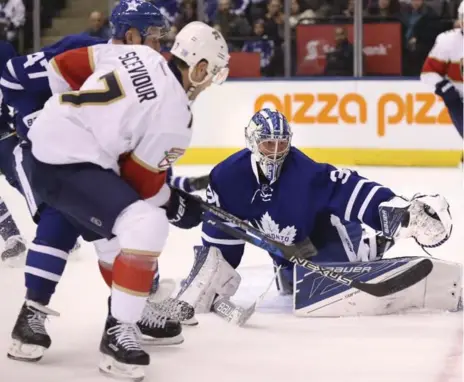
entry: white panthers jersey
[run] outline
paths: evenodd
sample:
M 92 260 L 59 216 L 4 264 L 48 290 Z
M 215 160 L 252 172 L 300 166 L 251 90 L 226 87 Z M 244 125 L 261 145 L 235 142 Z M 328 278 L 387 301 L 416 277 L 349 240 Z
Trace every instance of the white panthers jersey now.
M 426 83 L 434 86 L 445 78 L 449 79 L 459 91 L 462 97 L 463 91 L 463 64 L 464 36 L 460 27 L 452 30 L 444 32 L 437 36 L 435 43 L 426 60 L 422 69 L 421 80 Z
M 86 64 L 93 72 L 78 90 L 54 95 L 46 104 L 43 110 L 31 128 L 28 136 L 32 143 L 32 152 L 38 160 L 51 164 L 65 164 L 90 162 L 120 174 L 121 158 L 129 158 L 131 163 L 130 170 L 143 176 L 143 172 L 160 173 L 167 169 L 182 155 L 190 144 L 192 117 L 186 92 L 168 66 L 166 60 L 157 52 L 145 46 L 103 45 L 76 49 L 59 56 L 49 65 L 49 71 L 55 71 L 51 78 L 59 76 L 71 84 L 82 66 L 79 62 L 78 56 L 87 60 Z

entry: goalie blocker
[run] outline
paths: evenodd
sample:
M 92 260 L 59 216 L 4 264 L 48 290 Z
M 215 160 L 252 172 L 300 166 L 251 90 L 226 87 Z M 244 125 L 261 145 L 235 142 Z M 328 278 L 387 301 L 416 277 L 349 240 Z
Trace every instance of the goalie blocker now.
M 448 311 L 455 311 L 462 310 L 462 268 L 460 264 L 444 261 L 432 258 L 433 270 L 425 279 L 402 291 L 385 297 L 375 297 L 349 287 L 334 282 L 299 266 L 295 266 L 293 295 L 294 301 L 294 314 L 298 316 L 308 316 L 333 317 L 363 315 L 379 315 L 399 313 L 404 311 L 418 309 Z M 365 282 L 377 282 L 388 279 L 396 274 L 404 271 L 423 259 L 422 257 L 405 257 L 371 262 L 339 263 L 325 263 L 324 267 L 330 268 L 351 278 Z

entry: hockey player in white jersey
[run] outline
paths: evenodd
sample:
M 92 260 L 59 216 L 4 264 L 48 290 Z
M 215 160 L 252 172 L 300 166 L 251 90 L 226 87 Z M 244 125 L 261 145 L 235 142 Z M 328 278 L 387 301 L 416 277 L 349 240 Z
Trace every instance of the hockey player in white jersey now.
M 459 23 L 460 27 L 441 33 L 436 39 L 435 44 L 428 56 L 423 66 L 421 76 L 421 80 L 425 83 L 431 86 L 435 93 L 441 97 L 445 103 L 452 121 L 460 136 L 463 137 L 463 71 L 464 49 L 464 0 L 458 8 Z
M 57 209 L 78 227 L 84 239 L 92 241 L 102 238 L 118 239 L 120 252 L 103 253 L 100 262 L 105 264 L 108 278 L 112 281 L 111 305 L 100 347 L 103 357 L 99 367 L 103 372 L 136 379 L 144 378 L 143 366 L 149 365 L 149 355 L 140 348 L 140 333 L 143 329 L 142 314 L 157 266 L 157 258 L 161 253 L 168 234 L 169 220 L 184 228 L 198 223 L 197 206 L 180 205 L 178 194 L 165 184 L 166 171 L 188 148 L 191 137 L 192 116 L 189 105 L 200 93 L 213 83 L 220 84 L 227 78 L 229 56 L 226 42 L 220 33 L 202 22 L 192 22 L 182 29 L 176 37 L 172 50 L 174 58 L 169 64 L 160 54 L 144 46 L 123 46 L 101 45 L 88 48 L 88 59 L 95 71 L 78 91 L 55 95 L 49 100 L 28 134 L 32 147 L 25 147 L 24 156 L 31 163 L 33 188 L 47 204 Z
M 268 237 L 286 245 L 301 243 L 307 238 L 312 241 L 314 248 L 307 259 L 353 279 L 369 282 L 403 272 L 422 259 L 416 258 L 382 259 L 382 252 L 371 251 L 362 240 L 362 223 L 381 233 L 386 237 L 398 241 L 412 236 L 422 247 L 433 247 L 443 244 L 451 234 L 452 224 L 448 203 L 441 195 L 417 195 L 408 200 L 398 196 L 389 188 L 361 176 L 356 172 L 313 161 L 296 148 L 291 146 L 292 130 L 284 116 L 278 111 L 263 108 L 254 115 L 245 130 L 247 148 L 234 154 L 213 168 L 207 193 L 208 202 L 247 222 Z M 287 292 L 293 296 L 295 313 L 302 316 L 335 316 L 394 313 L 404 309 L 417 307 L 424 308 L 458 310 L 460 303 L 462 270 L 460 265 L 433 259 L 433 270 L 426 278 L 397 293 L 380 298 L 365 293 L 299 266 L 270 250 L 280 283 L 288 285 Z M 195 306 L 197 312 L 208 312 L 212 310 L 226 319 L 241 325 L 249 318 L 252 311 L 235 306 L 229 299 L 238 289 L 241 279 L 237 270 L 245 250 L 245 241 L 219 227 L 213 213 L 207 211 L 203 217 L 202 234 L 203 247 L 195 248 L 195 262 L 189 277 L 185 280 L 179 297 Z

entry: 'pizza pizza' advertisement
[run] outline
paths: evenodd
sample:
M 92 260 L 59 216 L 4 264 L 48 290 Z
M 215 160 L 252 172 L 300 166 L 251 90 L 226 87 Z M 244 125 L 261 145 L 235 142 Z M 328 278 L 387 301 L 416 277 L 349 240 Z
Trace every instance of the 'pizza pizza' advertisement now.
M 179 164 L 215 164 L 232 153 L 245 147 L 244 129 L 254 113 L 262 108 L 274 108 L 285 114 L 293 129 L 293 145 L 299 148 L 316 160 L 345 165 L 457 166 L 462 154 L 462 140 L 452 124 L 443 101 L 432 93 L 430 88 L 419 81 L 353 80 L 303 81 L 279 81 L 227 82 L 221 86 L 212 86 L 197 98 L 193 106 L 194 119 L 192 144 Z

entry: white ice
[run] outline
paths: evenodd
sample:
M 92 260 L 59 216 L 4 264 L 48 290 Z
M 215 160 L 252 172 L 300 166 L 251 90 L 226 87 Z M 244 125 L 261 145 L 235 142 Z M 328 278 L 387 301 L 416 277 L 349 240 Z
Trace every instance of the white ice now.
M 146 381 L 167 382 L 237 382 L 241 381 L 266 382 L 282 381 L 301 382 L 462 382 L 462 339 L 463 335 L 462 314 L 454 313 L 398 315 L 379 317 L 340 318 L 297 318 L 290 315 L 291 306 L 288 300 L 279 298 L 273 289 L 247 327 L 237 328 L 212 315 L 199 316 L 200 326 L 184 329 L 185 343 L 177 347 L 155 348 L 151 350 L 152 361 L 147 373 Z M 24 297 L 24 276 L 20 269 L 0 268 L 0 382 L 95 382 L 109 380 L 97 371 L 99 356 L 98 348 L 106 312 L 107 288 L 100 278 L 95 255 L 91 246 L 84 244 L 77 259 L 69 263 L 57 292 L 50 306 L 62 313 L 60 318 L 52 317 L 47 324 L 54 343 L 38 364 L 26 364 L 7 359 L 6 353 L 10 340 L 10 333 Z M 439 192 L 449 199 L 455 221 L 453 236 L 447 243 L 433 252 L 437 257 L 459 262 L 463 262 L 464 203 L 463 198 L 462 173 L 457 169 L 360 168 L 362 174 L 390 186 L 398 193 L 410 195 L 418 191 L 426 193 Z M 161 272 L 164 277 L 180 279 L 188 273 L 193 259 L 192 246 L 200 243 L 199 230 L 183 231 L 173 228 L 161 261 Z M 237 297 L 240 301 L 250 303 L 261 293 L 273 273 L 266 252 L 248 246 L 240 269 L 244 280 Z M 1 180 L 1 195 L 13 210 L 13 214 L 29 239 L 33 238 L 34 228 L 21 197 Z M 390 256 L 421 255 L 420 249 L 412 242 L 406 241 L 393 248 Z M 208 167 L 176 167 L 177 174 L 199 175 L 208 172 Z

